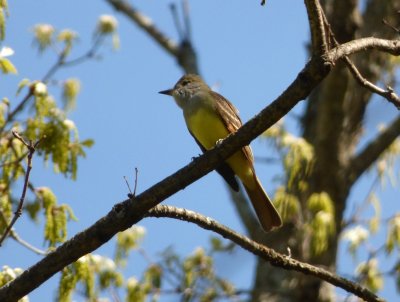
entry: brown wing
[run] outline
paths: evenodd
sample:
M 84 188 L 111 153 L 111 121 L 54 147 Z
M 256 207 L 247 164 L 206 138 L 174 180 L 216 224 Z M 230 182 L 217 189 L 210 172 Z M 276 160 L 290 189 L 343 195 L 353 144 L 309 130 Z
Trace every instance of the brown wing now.
M 216 105 L 216 109 L 222 118 L 227 128 L 230 133 L 235 133 L 242 125 L 241 119 L 240 119 L 238 110 L 234 106 L 233 104 L 229 102 L 229 101 L 219 94 L 215 92 L 211 92 L 214 98 L 217 100 Z M 242 148 L 245 155 L 252 165 L 253 163 L 253 155 L 250 146 L 246 146 Z
M 238 192 L 239 190 L 239 186 L 234 173 L 232 169 L 230 168 L 228 164 L 224 163 L 220 164 L 215 170 L 219 173 L 234 191 Z M 200 143 L 193 134 L 189 131 L 190 133 L 197 143 L 204 154 L 206 150 Z

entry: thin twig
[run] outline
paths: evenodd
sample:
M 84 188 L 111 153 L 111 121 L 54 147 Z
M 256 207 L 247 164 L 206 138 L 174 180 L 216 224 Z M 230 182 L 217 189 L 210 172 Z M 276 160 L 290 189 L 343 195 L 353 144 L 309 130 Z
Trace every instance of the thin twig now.
M 353 76 L 359 84 L 372 92 L 377 94 L 383 97 L 395 106 L 400 111 L 400 99 L 398 95 L 394 91 L 391 87 L 387 86 L 386 90 L 381 88 L 364 78 L 355 65 L 348 56 L 344 56 L 343 59 L 350 71 Z M 325 15 L 323 15 L 325 24 L 329 32 L 330 37 L 333 42 L 335 47 L 340 45 L 338 41 L 337 41 L 328 21 Z M 389 24 L 386 25 L 390 26 Z
M 35 247 L 26 241 L 19 237 L 19 236 L 15 230 L 13 229 L 11 229 L 10 233 L 9 233 L 11 238 L 15 239 L 14 240 L 30 250 L 39 255 L 47 255 L 47 252 Z M 4 224 L 7 224 L 7 219 L 3 211 L 1 209 L 0 212 L 0 217 Z
M 48 254 L 49 253 L 36 247 L 32 245 L 28 242 L 24 240 L 20 237 L 19 236 L 14 229 L 11 229 L 10 233 L 10 237 L 25 247 L 37 254 L 40 255 L 44 256 Z
M 30 140 L 28 144 L 16 131 L 11 132 L 13 133 L 14 137 L 21 141 L 28 149 L 29 152 L 27 157 L 28 161 L 27 166 L 27 170 L 25 176 L 23 188 L 19 203 L 17 208 L 14 214 L 13 218 L 0 239 L 0 246 L 10 232 L 13 226 L 18 219 L 21 215 L 22 214 L 22 210 L 28 186 L 29 178 L 32 167 L 32 158 L 38 144 L 39 144 L 40 140 L 34 143 Z
M 123 176 L 124 179 L 128 188 L 129 192 L 128 197 L 131 195 L 133 198 L 134 196 L 134 195 L 131 190 L 129 183 L 126 176 Z
M 28 154 L 28 152 L 26 152 L 16 159 L 12 161 L 2 163 L 0 166 L 0 168 L 2 168 L 9 165 L 14 165 L 20 163 Z
M 228 239 L 234 242 L 246 250 L 268 261 L 271 265 L 286 269 L 300 272 L 304 274 L 313 276 L 343 289 L 367 301 L 384 301 L 366 288 L 350 280 L 346 279 L 324 269 L 294 259 L 278 253 L 275 251 L 234 231 L 212 219 L 195 212 L 180 208 L 164 205 L 158 205 L 152 208 L 146 216 L 153 217 L 166 217 L 191 222 L 207 230 L 210 230 L 219 234 L 223 237 Z
M 171 3 L 169 7 L 171 12 L 173 21 L 179 37 L 179 40 L 183 40 L 185 38 L 185 34 L 182 26 L 180 22 L 179 17 L 175 3 Z
M 132 194 L 132 192 L 128 181 L 125 175 L 124 177 L 125 181 L 130 193 L 128 195 L 129 198 L 134 198 L 136 195 L 137 184 L 138 178 L 138 169 L 139 168 L 135 167 L 135 171 L 134 186 L 134 190 Z
M 392 25 L 387 21 L 384 19 L 382 19 L 382 23 L 389 27 L 397 33 L 400 34 L 400 29 L 399 29 Z
M 137 185 L 138 177 L 138 169 L 139 168 L 135 167 L 135 175 L 134 190 L 133 195 L 136 196 Z

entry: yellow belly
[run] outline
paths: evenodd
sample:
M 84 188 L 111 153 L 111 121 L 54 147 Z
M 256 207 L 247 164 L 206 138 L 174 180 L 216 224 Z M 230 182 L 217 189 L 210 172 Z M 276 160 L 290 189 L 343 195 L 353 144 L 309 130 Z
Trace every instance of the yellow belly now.
M 186 123 L 188 128 L 204 148 L 208 150 L 214 147 L 218 141 L 218 140 L 223 139 L 230 134 L 221 118 L 217 114 L 217 113 L 207 108 L 200 108 L 189 115 L 185 116 Z M 227 162 L 234 172 L 242 181 L 247 187 L 253 187 L 254 183 L 254 178 L 252 164 L 246 157 L 243 151 L 238 151 L 227 160 Z

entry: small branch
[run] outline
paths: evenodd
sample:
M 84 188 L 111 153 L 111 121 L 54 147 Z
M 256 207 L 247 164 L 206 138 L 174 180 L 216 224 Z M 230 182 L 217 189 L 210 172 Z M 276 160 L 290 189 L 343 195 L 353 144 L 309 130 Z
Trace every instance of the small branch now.
M 138 169 L 139 168 L 135 167 L 135 174 L 134 189 L 133 196 L 136 196 L 137 185 L 138 179 Z
M 136 195 L 137 184 L 138 178 L 138 169 L 139 168 L 135 167 L 135 171 L 134 186 L 134 191 L 132 192 L 128 181 L 125 175 L 124 178 L 129 191 L 128 197 L 130 198 L 134 198 Z
M 396 106 L 396 108 L 400 110 L 400 100 L 399 96 L 395 93 L 392 88 L 388 86 L 386 90 L 379 87 L 369 81 L 363 77 L 357 68 L 347 55 L 343 59 L 353 76 L 359 84 L 372 92 L 382 96 L 383 97 Z M 340 45 L 336 39 L 334 34 L 326 18 L 324 20 L 329 31 L 330 36 L 333 42 L 336 47 Z
M 36 247 L 32 245 L 26 241 L 19 237 L 19 236 L 15 231 L 14 229 L 11 229 L 10 233 L 10 237 L 14 239 L 14 240 L 22 245 L 28 249 L 39 255 L 44 256 L 48 254 L 49 253 Z
M 131 4 L 124 0 L 106 0 L 109 4 L 132 20 L 138 27 L 142 29 L 165 50 L 174 57 L 185 73 L 193 73 L 198 74 L 199 72 L 197 64 L 197 58 L 191 42 L 187 35 L 190 35 L 190 29 L 186 8 L 184 14 L 185 31 L 181 27 L 177 17 L 173 20 L 178 23 L 177 28 L 179 36 L 182 36 L 179 44 L 169 38 L 156 27 L 150 18 L 146 16 L 131 5 Z M 172 6 L 174 17 L 175 11 L 175 6 Z
M 14 160 L 13 161 L 5 162 L 4 163 L 0 165 L 0 168 L 2 168 L 9 165 L 15 165 L 20 163 L 28 154 L 28 152 L 25 153 L 21 155 L 21 156 Z
M 11 229 L 9 234 L 11 238 L 15 239 L 14 240 L 30 250 L 39 255 L 45 255 L 48 253 L 35 247 L 21 238 L 19 236 L 14 229 Z M 7 224 L 7 219 L 3 211 L 0 210 L 0 217 L 4 224 Z
M 81 63 L 86 60 L 93 58 L 104 39 L 104 35 L 97 35 L 94 40 L 93 44 L 89 50 L 87 52 L 80 56 L 76 58 L 69 61 L 66 61 L 66 54 L 65 53 L 61 53 L 56 63 L 53 65 L 42 79 L 41 82 L 46 83 L 47 83 L 56 72 L 56 71 L 62 67 L 68 67 L 76 65 Z
M 16 131 L 11 132 L 13 133 L 14 137 L 21 141 L 28 149 L 29 152 L 27 158 L 28 159 L 27 170 L 25 176 L 23 188 L 19 203 L 17 208 L 14 214 L 13 218 L 0 239 L 0 246 L 8 235 L 12 229 L 13 226 L 21 215 L 22 214 L 22 210 L 25 198 L 29 180 L 30 172 L 32 168 L 32 158 L 38 144 L 39 144 L 39 140 L 35 143 L 34 144 L 31 140 L 28 144 Z
M 383 25 L 384 24 L 390 28 L 398 34 L 400 34 L 400 29 L 395 27 L 396 26 L 391 25 L 389 22 L 384 19 L 382 21 Z
M 182 220 L 194 223 L 204 229 L 215 232 L 239 245 L 244 249 L 261 258 L 269 262 L 271 265 L 289 270 L 297 271 L 306 275 L 310 275 L 323 280 L 343 289 L 367 301 L 384 301 L 366 288 L 356 283 L 339 276 L 321 268 L 313 266 L 307 263 L 301 262 L 276 252 L 272 249 L 267 247 L 244 236 L 239 234 L 225 226 L 210 218 L 188 210 L 165 205 L 158 205 L 149 211 L 146 216 L 151 217 L 167 217 L 175 219 Z
M 348 175 L 350 183 L 350 187 L 379 157 L 394 141 L 400 134 L 400 117 L 397 117 L 393 122 L 374 139 L 367 144 L 353 159 L 349 161 L 352 164 L 350 165 Z
M 177 57 L 179 52 L 179 48 L 177 44 L 160 31 L 153 23 L 151 19 L 140 12 L 130 4 L 126 1 L 122 0 L 105 0 L 118 11 L 122 12 L 124 14 L 142 29 L 146 32 L 165 50 L 169 53 L 176 57 Z
M 185 35 L 182 27 L 180 21 L 177 9 L 175 3 L 171 3 L 169 7 L 170 7 L 171 12 L 173 21 L 178 34 L 179 39 L 182 40 L 185 38 Z
M 383 97 L 388 101 L 394 105 L 399 111 L 400 109 L 400 99 L 399 97 L 390 86 L 387 86 L 386 90 L 383 89 L 377 86 L 369 81 L 363 77 L 356 67 L 348 57 L 345 57 L 345 61 L 355 79 L 357 80 L 359 84 L 372 92 L 377 94 Z
M 304 0 L 307 11 L 309 22 L 311 34 L 311 52 L 313 56 L 319 56 L 325 54 L 328 50 L 327 36 L 325 27 L 324 18 L 324 14 L 321 6 L 319 0 Z

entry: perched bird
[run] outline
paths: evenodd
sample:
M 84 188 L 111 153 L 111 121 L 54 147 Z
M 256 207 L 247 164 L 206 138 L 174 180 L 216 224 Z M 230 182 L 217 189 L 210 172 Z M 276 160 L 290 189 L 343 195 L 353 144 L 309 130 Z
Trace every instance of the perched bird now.
M 178 106 L 182 109 L 188 130 L 202 150 L 204 152 L 214 147 L 217 142 L 225 138 L 230 134 L 236 132 L 242 125 L 237 109 L 226 99 L 218 93 L 212 91 L 208 85 L 197 75 L 191 74 L 187 74 L 180 78 L 173 88 L 159 92 L 173 97 Z M 245 146 L 230 157 L 222 164 L 215 169 L 226 181 L 234 191 L 239 191 L 239 187 L 235 175 L 240 179 L 251 201 L 263 229 L 268 232 L 273 228 L 281 226 L 282 222 L 280 216 L 263 188 L 255 172 L 252 152 L 250 146 Z

